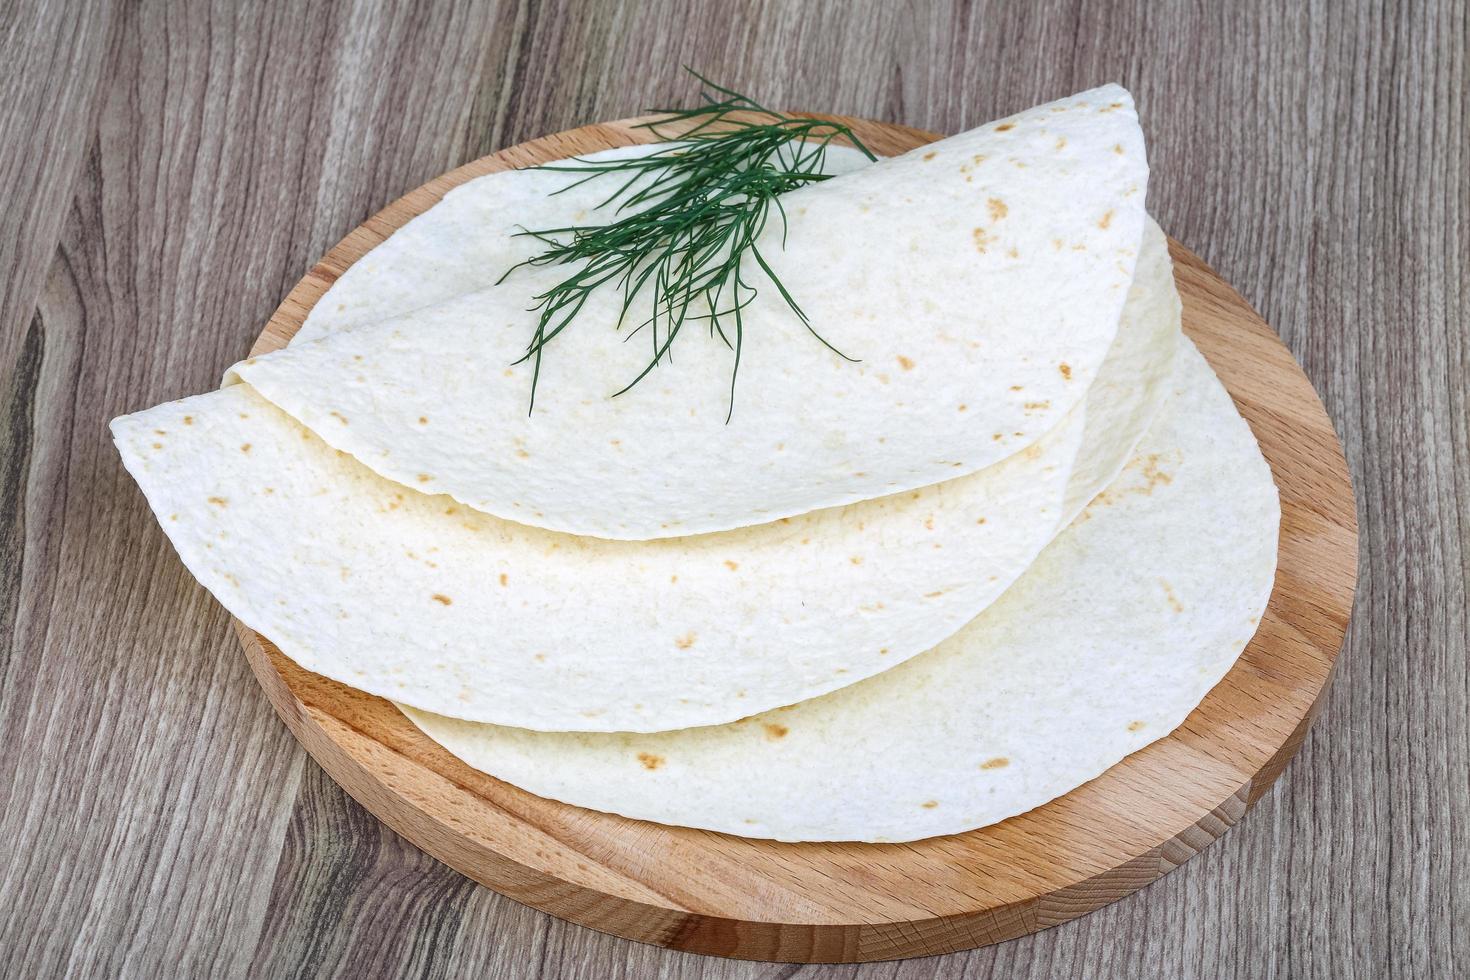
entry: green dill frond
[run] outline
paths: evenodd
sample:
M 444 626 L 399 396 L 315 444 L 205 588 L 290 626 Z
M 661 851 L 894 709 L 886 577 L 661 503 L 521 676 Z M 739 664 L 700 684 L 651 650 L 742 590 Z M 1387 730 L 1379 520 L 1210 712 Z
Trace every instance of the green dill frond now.
M 530 407 L 533 411 L 542 359 L 551 341 L 574 322 L 592 294 L 602 288 L 621 292 L 620 330 L 639 295 L 650 292 L 653 312 L 629 333 L 648 332 L 649 363 L 614 396 L 630 390 L 671 354 L 671 346 L 688 323 L 700 323 L 731 350 L 730 414 L 744 338 L 744 313 L 759 293 L 742 261 L 746 255 L 818 341 L 846 358 L 814 330 L 791 291 L 780 281 L 756 244 L 772 221 L 779 221 L 783 246 L 788 222 L 779 196 L 830 177 L 822 172 L 827 148 L 835 140 L 844 138 L 874 161 L 876 157 L 847 126 L 823 120 L 784 116 L 691 71 L 709 89 L 701 93 L 705 104 L 691 109 L 656 110 L 661 118 L 641 126 L 674 143 L 643 157 L 601 161 L 577 159 L 536 168 L 584 175 L 557 194 L 609 176 L 618 182 L 597 207 L 610 209 L 613 219 L 606 224 L 520 231 L 545 245 L 545 250 L 509 269 L 500 281 L 522 266 L 575 265 L 575 271 L 534 299 L 538 322 L 521 362 L 533 362 Z

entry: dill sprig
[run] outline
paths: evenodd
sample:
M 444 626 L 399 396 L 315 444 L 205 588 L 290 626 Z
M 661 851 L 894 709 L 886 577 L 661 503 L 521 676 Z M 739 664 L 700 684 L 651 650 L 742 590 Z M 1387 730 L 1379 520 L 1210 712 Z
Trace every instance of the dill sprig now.
M 578 159 L 536 168 L 585 175 L 556 194 L 606 176 L 622 181 L 596 208 L 613 208 L 614 219 L 605 224 L 519 231 L 547 245 L 546 250 L 510 268 L 500 281 L 522 266 L 578 265 L 567 277 L 534 298 L 539 321 L 521 362 L 533 361 L 532 410 L 546 346 L 572 323 L 594 292 L 608 286 L 622 292 L 621 310 L 615 327 L 621 330 L 637 297 L 651 289 L 653 313 L 629 332 L 630 337 L 646 329 L 652 341 L 649 363 L 613 397 L 630 390 L 671 354 L 671 346 L 687 323 L 700 321 L 734 353 L 729 397 L 731 414 L 744 336 L 744 313 L 759 293 L 743 260 L 746 254 L 815 338 L 840 356 L 845 356 L 819 335 L 756 244 L 773 217 L 781 222 L 781 245 L 786 241 L 787 217 L 779 196 L 797 188 L 830 178 L 822 170 L 828 145 L 844 138 L 874 161 L 876 157 L 847 126 L 831 121 L 783 115 L 688 69 L 705 86 L 700 107 L 654 110 L 662 118 L 640 125 L 663 139 L 675 139 L 668 147 L 640 157 L 597 161 Z

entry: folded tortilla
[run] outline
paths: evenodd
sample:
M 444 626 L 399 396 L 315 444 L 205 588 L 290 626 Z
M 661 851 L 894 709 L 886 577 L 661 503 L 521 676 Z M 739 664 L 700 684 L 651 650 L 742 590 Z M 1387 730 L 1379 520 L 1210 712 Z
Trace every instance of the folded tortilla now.
M 744 275 L 761 293 L 747 310 L 731 415 L 732 349 L 699 325 L 686 327 L 665 361 L 638 385 L 614 398 L 650 361 L 661 334 L 635 330 L 650 308 L 636 304 L 618 331 L 620 293 L 600 289 L 545 352 L 530 413 L 532 363 L 519 363 L 536 325 L 535 298 L 574 270 L 566 265 L 519 269 L 501 284 L 425 307 L 463 282 L 464 264 L 371 262 L 318 304 L 357 321 L 350 329 L 311 330 L 316 339 L 240 363 L 231 372 L 326 441 L 396 484 L 449 496 L 484 513 L 543 528 L 612 539 L 654 539 L 737 528 L 921 487 L 978 471 L 1036 443 L 1080 403 L 1110 348 L 1135 270 L 1145 218 L 1147 159 L 1131 97 L 1120 87 L 1105 85 L 782 196 L 790 227 L 773 222 L 757 246 L 809 318 L 810 331 L 752 261 Z M 513 172 L 486 177 L 499 208 L 481 235 L 509 244 L 517 226 L 611 220 L 592 206 L 616 184 L 597 180 L 572 194 L 548 198 L 546 172 Z M 473 247 L 486 284 L 501 275 L 523 243 Z M 481 198 L 450 196 L 430 213 L 451 211 Z M 377 304 L 351 294 L 362 288 L 391 301 Z M 439 237 L 409 225 L 414 240 Z M 386 319 L 362 323 L 368 309 Z M 438 227 L 465 227 L 445 216 Z
M 1256 629 L 1274 580 L 1280 505 L 1270 472 L 1248 427 L 1199 353 L 1184 343 L 1165 408 L 1129 466 L 1050 546 L 1007 594 L 951 640 L 895 669 L 815 700 L 722 726 L 648 735 L 538 733 L 448 719 L 405 707 L 404 711 L 427 735 L 471 766 L 545 797 L 641 819 L 785 841 L 907 841 L 973 829 L 1031 809 L 1080 785 L 1178 726 L 1231 666 Z
M 649 542 L 618 542 L 549 532 L 482 514 L 452 500 L 394 484 L 325 443 L 243 383 L 118 419 L 112 425 L 119 451 L 187 567 L 231 612 L 303 666 L 354 687 L 441 714 L 546 731 L 656 731 L 719 723 L 825 693 L 890 668 L 953 634 L 1013 582 L 1054 535 L 1124 465 L 1160 403 L 1177 339 L 1180 308 L 1162 231 L 1150 225 L 1136 282 L 1111 351 L 1086 399 L 1031 448 L 979 473 L 902 494 L 723 533 Z

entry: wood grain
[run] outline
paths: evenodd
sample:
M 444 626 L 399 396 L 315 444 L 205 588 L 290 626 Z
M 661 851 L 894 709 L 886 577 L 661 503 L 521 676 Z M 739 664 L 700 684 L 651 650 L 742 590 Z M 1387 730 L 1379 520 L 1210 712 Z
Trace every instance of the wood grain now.
M 475 0 L 456 4 L 141 2 L 0 0 L 1 173 L 7 173 L 0 378 L 5 404 L 0 609 L 0 870 L 0 976 L 201 974 L 651 977 L 1446 977 L 1470 974 L 1470 674 L 1465 596 L 1470 588 L 1470 267 L 1470 11 L 1461 1 L 1174 4 L 1140 0 L 745 2 Z M 107 418 L 211 385 L 316 257 L 375 210 L 437 173 L 517 141 L 691 96 L 675 66 L 685 62 L 779 104 L 812 106 L 948 132 L 1109 79 L 1129 85 L 1142 105 L 1153 163 L 1149 207 L 1276 326 L 1319 390 L 1345 446 L 1358 495 L 1363 540 L 1359 602 L 1322 717 L 1280 782 L 1229 835 L 1150 888 L 1071 924 L 972 953 L 865 967 L 770 967 L 661 951 L 568 925 L 510 902 L 417 855 L 322 776 L 267 709 L 224 619 L 180 570 L 105 440 Z
M 315 759 L 348 793 L 409 840 L 461 872 L 521 902 L 603 931 L 669 948 L 747 959 L 798 962 L 865 962 L 971 949 L 1070 921 L 1147 886 L 1216 840 L 1268 790 L 1304 740 L 1330 679 L 1350 614 L 1357 561 L 1356 517 L 1346 466 L 1331 425 L 1311 386 L 1273 331 L 1195 255 L 1171 242 L 1187 334 L 1201 347 L 1256 433 L 1282 496 L 1280 560 L 1271 599 L 1256 636 L 1234 667 L 1180 728 L 1066 796 L 998 825 L 959 835 L 899 845 L 844 844 L 792 845 L 663 826 L 596 813 L 537 797 L 466 767 L 423 735 L 391 703 L 298 668 L 265 637 L 235 621 L 248 661 L 279 714 Z M 288 293 L 251 350 L 257 355 L 285 347 L 329 288 L 350 266 L 461 183 L 486 174 L 654 139 L 639 118 L 599 124 L 542 137 L 478 159 L 407 193 L 347 235 Z M 881 157 L 903 153 L 938 137 L 905 127 L 836 116 Z

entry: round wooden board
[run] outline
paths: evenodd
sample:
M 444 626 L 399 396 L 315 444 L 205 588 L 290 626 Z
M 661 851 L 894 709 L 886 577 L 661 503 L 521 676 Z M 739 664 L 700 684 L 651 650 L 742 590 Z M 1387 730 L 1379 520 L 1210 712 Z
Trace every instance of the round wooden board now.
M 1357 538 L 1352 491 L 1339 443 L 1313 388 L 1271 328 L 1199 258 L 1171 240 L 1186 330 L 1203 351 L 1255 431 L 1281 491 L 1280 563 L 1270 603 L 1257 634 L 1232 670 L 1179 728 L 1076 790 L 1033 811 L 969 833 L 906 844 L 781 844 L 630 820 L 542 799 L 471 769 L 428 740 L 388 702 L 304 671 L 258 634 L 236 623 L 249 662 L 279 714 L 310 753 L 347 792 L 399 833 L 446 864 L 517 901 L 602 931 L 675 949 L 750 959 L 816 962 L 866 961 L 942 953 L 998 942 L 1076 918 L 1152 883 L 1221 835 L 1265 793 L 1300 746 L 1329 683 L 1348 620 L 1356 578 Z M 490 155 L 433 180 L 384 209 L 345 238 L 291 291 L 258 339 L 254 354 L 284 347 L 321 295 L 347 267 L 451 188 L 482 174 L 648 139 L 628 119 L 549 136 Z M 844 118 L 877 153 L 894 154 L 934 140 L 934 133 Z

